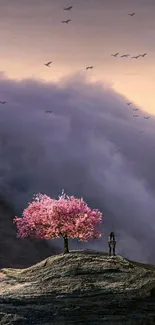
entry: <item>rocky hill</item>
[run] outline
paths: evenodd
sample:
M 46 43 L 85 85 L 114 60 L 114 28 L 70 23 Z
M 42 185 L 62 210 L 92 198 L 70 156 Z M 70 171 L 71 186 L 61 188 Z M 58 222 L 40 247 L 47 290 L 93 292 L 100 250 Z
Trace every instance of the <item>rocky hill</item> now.
M 70 325 L 75 324 L 84 325 L 119 325 L 151 325 L 155 324 L 155 267 L 130 261 L 120 256 L 110 257 L 107 254 L 93 251 L 73 251 L 65 255 L 61 254 L 50 257 L 31 267 L 24 269 L 2 269 L 0 273 L 0 324 L 41 325 Z

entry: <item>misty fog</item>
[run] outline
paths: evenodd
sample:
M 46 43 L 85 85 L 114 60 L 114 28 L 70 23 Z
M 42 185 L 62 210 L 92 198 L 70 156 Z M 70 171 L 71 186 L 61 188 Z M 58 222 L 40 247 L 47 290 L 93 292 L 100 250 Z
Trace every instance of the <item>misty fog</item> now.
M 0 192 L 14 205 L 17 215 L 21 216 L 22 211 L 32 199 L 33 194 L 40 192 L 57 198 L 63 187 L 67 194 L 82 197 L 93 208 L 97 208 L 104 214 L 102 227 L 103 237 L 91 243 L 80 243 L 76 240 L 70 240 L 70 249 L 79 248 L 91 248 L 103 251 L 107 250 L 107 237 L 110 231 L 115 231 L 117 240 L 116 252 L 129 258 L 144 262 L 155 263 L 154 243 L 155 239 L 155 175 L 154 171 L 155 161 L 155 119 L 152 115 L 149 121 L 143 118 L 148 114 L 139 110 L 137 119 L 132 116 L 136 113 L 131 110 L 136 106 L 128 106 L 126 98 L 114 92 L 110 86 L 87 82 L 83 75 L 75 75 L 67 79 L 63 79 L 57 84 L 33 80 L 15 81 L 8 79 L 2 74 L 0 78 L 0 100 L 8 102 L 4 105 L 0 104 Z M 63 245 L 62 240 L 56 240 L 54 244 Z M 46 114 L 45 110 L 53 110 L 53 114 Z

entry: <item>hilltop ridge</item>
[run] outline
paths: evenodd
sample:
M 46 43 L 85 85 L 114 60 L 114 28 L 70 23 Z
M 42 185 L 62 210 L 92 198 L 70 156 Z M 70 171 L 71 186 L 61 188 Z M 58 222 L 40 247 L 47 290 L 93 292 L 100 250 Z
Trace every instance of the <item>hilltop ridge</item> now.
M 27 325 L 33 324 L 36 325 L 69 325 L 73 324 L 108 325 L 114 325 L 118 324 L 127 325 L 133 324 L 138 325 L 148 325 L 155 324 L 155 266 L 136 262 L 126 259 L 119 255 L 109 257 L 108 254 L 89 250 L 81 251 L 72 251 L 68 254 L 60 254 L 49 257 L 37 264 L 25 269 L 2 269 L 0 273 L 0 324 Z

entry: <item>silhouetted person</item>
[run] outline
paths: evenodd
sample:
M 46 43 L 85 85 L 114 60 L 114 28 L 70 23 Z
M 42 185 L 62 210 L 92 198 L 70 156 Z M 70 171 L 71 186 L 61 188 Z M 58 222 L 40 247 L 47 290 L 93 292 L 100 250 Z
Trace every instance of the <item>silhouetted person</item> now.
M 108 242 L 109 246 L 109 256 L 111 256 L 111 251 L 113 248 L 113 255 L 115 255 L 115 251 L 116 241 L 114 232 L 111 232 L 109 236 Z

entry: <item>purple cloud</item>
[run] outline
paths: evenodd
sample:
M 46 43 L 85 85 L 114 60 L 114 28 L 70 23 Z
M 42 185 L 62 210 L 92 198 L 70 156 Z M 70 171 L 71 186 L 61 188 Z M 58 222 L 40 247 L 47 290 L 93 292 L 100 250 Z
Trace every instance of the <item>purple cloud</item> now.
M 44 81 L 27 80 L 19 82 L 7 79 L 1 73 L 0 84 L 0 101 L 6 100 L 8 104 L 0 105 L 0 185 L 1 193 L 13 203 L 18 215 L 24 209 L 34 193 L 41 192 L 56 197 L 61 193 L 62 187 L 70 195 L 72 194 L 79 197 L 83 196 L 90 206 L 98 208 L 104 213 L 103 232 L 103 238 L 93 243 L 83 244 L 72 241 L 71 248 L 83 247 L 106 250 L 108 233 L 112 230 L 116 231 L 117 241 L 117 253 L 122 254 L 130 258 L 153 263 L 155 259 L 154 247 L 155 225 L 154 219 L 155 211 L 155 176 L 154 172 L 155 160 L 155 120 L 153 116 L 148 120 L 143 119 L 145 115 L 140 109 L 138 118 L 133 118 L 132 108 L 126 105 L 127 100 L 109 88 L 98 83 L 91 84 L 80 75 L 72 76 L 68 79 L 64 79 L 58 84 L 42 82 Z M 45 110 L 52 110 L 53 114 L 46 114 Z M 62 241 L 58 239 L 57 244 L 62 245 Z

